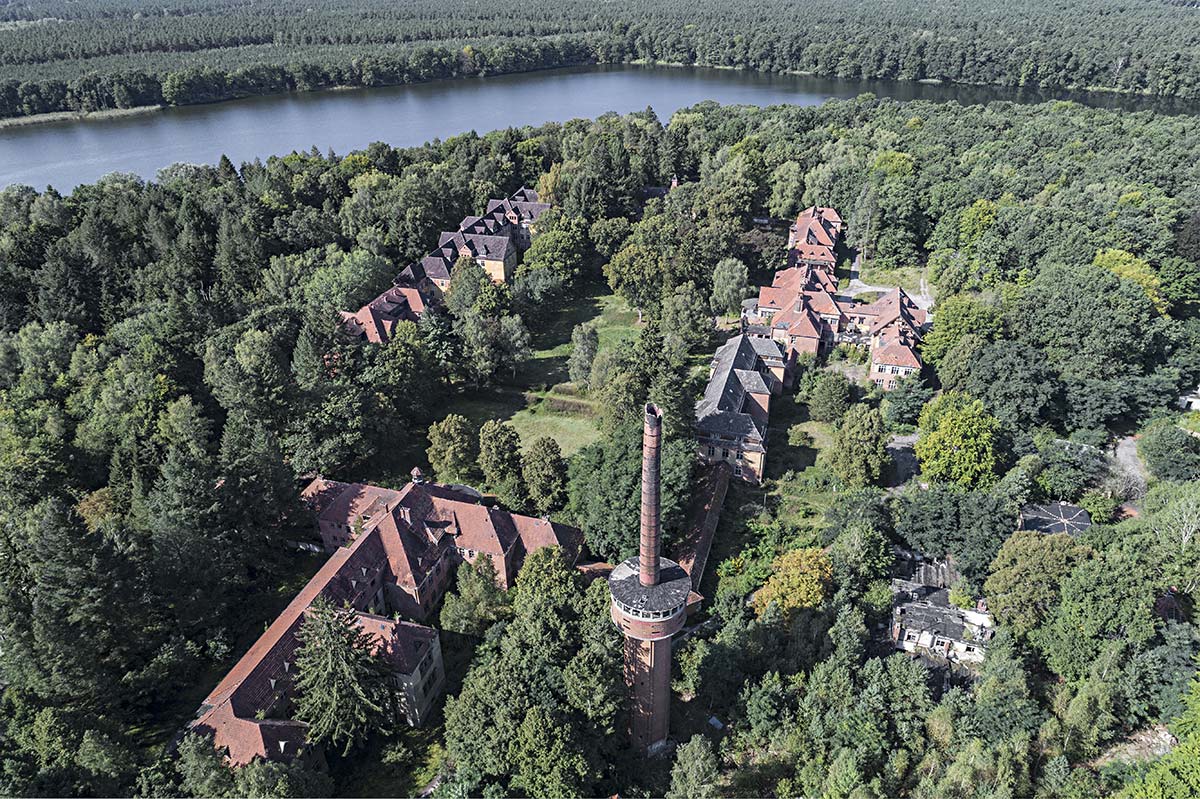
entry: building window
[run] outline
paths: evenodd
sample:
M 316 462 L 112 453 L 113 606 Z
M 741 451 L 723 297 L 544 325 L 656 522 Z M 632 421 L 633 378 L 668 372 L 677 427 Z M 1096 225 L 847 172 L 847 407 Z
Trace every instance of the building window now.
M 707 454 L 710 458 L 711 457 L 715 455 L 715 448 L 711 446 L 710 446 L 708 447 L 707 448 Z

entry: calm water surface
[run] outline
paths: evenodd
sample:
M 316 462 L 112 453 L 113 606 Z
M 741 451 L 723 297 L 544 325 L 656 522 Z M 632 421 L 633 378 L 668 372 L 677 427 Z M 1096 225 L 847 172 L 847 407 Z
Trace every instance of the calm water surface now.
M 0 187 L 19 182 L 41 188 L 51 185 L 64 192 L 112 172 L 131 172 L 150 179 L 163 167 L 177 162 L 215 163 L 223 153 L 236 163 L 315 147 L 342 153 L 382 140 L 396 146 L 409 146 L 462 133 L 596 116 L 607 111 L 627 112 L 651 106 L 664 121 L 677 109 L 710 99 L 723 104 L 818 104 L 830 98 L 850 98 L 866 91 L 898 99 L 958 100 L 964 104 L 1000 100 L 1039 101 L 1047 98 L 997 88 L 838 80 L 699 68 L 616 66 L 577 68 L 366 90 L 323 92 L 248 99 L 212 105 L 175 108 L 143 116 L 46 124 L 0 130 Z M 1153 101 L 1107 96 L 1072 98 L 1095 104 L 1176 111 Z

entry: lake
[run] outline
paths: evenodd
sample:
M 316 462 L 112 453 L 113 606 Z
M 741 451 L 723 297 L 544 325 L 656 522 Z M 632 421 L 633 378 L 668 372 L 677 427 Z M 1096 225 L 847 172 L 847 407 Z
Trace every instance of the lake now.
M 709 99 L 724 104 L 819 104 L 829 98 L 852 98 L 864 92 L 900 99 L 957 100 L 965 104 L 1004 100 L 1035 102 L 1049 98 L 1002 88 L 875 81 L 851 81 L 728 70 L 623 65 L 573 68 L 373 89 L 316 92 L 247 99 L 211 105 L 180 107 L 143 115 L 49 123 L 0 130 L 0 187 L 20 182 L 40 188 L 51 185 L 63 192 L 112 172 L 130 172 L 152 179 L 160 168 L 178 162 L 215 163 L 223 153 L 236 163 L 313 147 L 343 153 L 380 141 L 405 147 L 462 133 L 596 116 L 608 111 L 627 112 L 651 106 L 665 122 L 675 110 Z M 1179 112 L 1167 102 L 1114 95 L 1064 96 L 1090 104 Z

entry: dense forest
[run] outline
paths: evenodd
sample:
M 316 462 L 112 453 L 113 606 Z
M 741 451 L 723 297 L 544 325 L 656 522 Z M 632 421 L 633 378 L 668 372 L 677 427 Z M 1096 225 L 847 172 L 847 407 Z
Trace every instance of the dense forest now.
M 929 80 L 1017 87 L 1053 93 L 1065 89 L 1104 89 L 1194 100 L 1200 98 L 1200 13 L 1192 4 L 1145 0 L 1091 0 L 1087 3 L 975 2 L 853 0 L 812 13 L 780 0 L 757 3 L 697 2 L 598 4 L 561 0 L 531 8 L 511 0 L 396 5 L 385 0 L 319 0 L 300 7 L 284 0 L 199 0 L 66 2 L 62 0 L 27 0 L 0 5 L 0 116 L 208 102 L 236 97 L 339 86 L 377 86 L 572 65 L 642 61 L 868 79 Z
M 259 764 L 232 774 L 192 736 L 173 746 L 198 701 L 272 615 L 263 603 L 297 567 L 289 542 L 311 536 L 311 521 L 296 506 L 299 476 L 314 473 L 395 485 L 427 453 L 437 477 L 491 489 L 508 505 L 579 524 L 592 554 L 611 560 L 636 548 L 638 403 L 650 398 L 668 410 L 663 502 L 672 533 L 690 492 L 695 363 L 711 354 L 711 315 L 782 263 L 783 249 L 751 226 L 755 215 L 787 216 L 814 202 L 842 208 L 854 243 L 880 271 L 924 267 L 939 303 L 924 376 L 883 399 L 813 370 L 800 382 L 809 414 L 837 423 L 829 457 L 777 477 L 771 498 L 731 507 L 722 534 L 746 544 L 715 565 L 709 626 L 677 651 L 677 692 L 732 726 L 715 746 L 702 736 L 679 748 L 672 775 L 631 764 L 622 744 L 619 656 L 599 583 L 589 587 L 553 556 L 530 561 L 509 598 L 464 568 L 440 625 L 476 641 L 473 657 L 445 710 L 446 795 L 670 795 L 999 797 L 1178 796 L 1198 783 L 1193 756 L 1200 741 L 1196 592 L 1200 587 L 1200 446 L 1175 423 L 1174 399 L 1200 382 L 1200 129 L 1194 120 L 1088 109 L 1072 104 L 963 106 L 861 99 L 814 108 L 694 106 L 664 125 L 650 112 L 459 137 L 404 151 L 381 144 L 345 156 L 299 153 L 255 163 L 169 167 L 154 183 L 116 174 L 64 196 L 15 186 L 0 192 L 0 637 L 0 792 L 11 795 L 324 795 L 335 789 L 323 767 Z M 569 457 L 565 483 L 556 446 L 521 447 L 502 423 L 480 432 L 443 408 L 450 399 L 489 391 L 526 367 L 532 336 L 588 282 L 602 281 L 645 316 L 631 345 L 599 351 L 585 326 L 575 336 L 570 376 L 600 407 L 602 437 Z M 387 345 L 346 340 L 334 315 L 373 296 L 463 215 L 525 184 L 555 203 L 510 287 L 490 284 L 467 259 L 456 265 L 446 308 L 400 326 Z M 888 614 L 892 542 L 957 558 L 964 597 L 987 596 L 1002 627 L 977 680 L 934 680 L 918 662 L 879 650 L 869 635 Z M 928 489 L 885 494 L 851 456 L 886 426 L 915 431 Z M 1014 535 L 1016 507 L 1034 498 L 1086 502 L 1099 524 L 1082 537 Z M 1162 760 L 1106 767 L 1097 757 L 1128 734 L 1166 723 L 1181 744 Z M 1149 484 L 1114 472 L 1102 452 L 1115 437 L 1139 429 Z M 680 186 L 644 203 L 642 189 L 674 177 Z M 334 778 L 358 754 L 328 755 Z M 1116 505 L 1131 500 L 1141 515 L 1118 522 Z M 390 747 L 380 770 L 406 761 Z

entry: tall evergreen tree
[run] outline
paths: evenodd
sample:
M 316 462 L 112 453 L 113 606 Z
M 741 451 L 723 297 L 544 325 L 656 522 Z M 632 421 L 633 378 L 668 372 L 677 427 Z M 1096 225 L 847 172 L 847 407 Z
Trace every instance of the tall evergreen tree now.
M 374 638 L 357 626 L 354 611 L 348 608 L 336 608 L 325 598 L 317 598 L 306 614 L 298 635 L 300 643 L 296 659 L 296 718 L 309 724 L 308 737 L 312 741 L 342 748 L 343 755 L 360 743 L 380 725 L 394 706 L 387 668 L 373 652 Z

